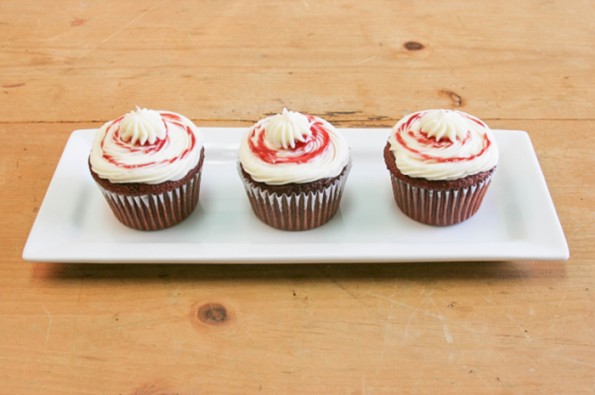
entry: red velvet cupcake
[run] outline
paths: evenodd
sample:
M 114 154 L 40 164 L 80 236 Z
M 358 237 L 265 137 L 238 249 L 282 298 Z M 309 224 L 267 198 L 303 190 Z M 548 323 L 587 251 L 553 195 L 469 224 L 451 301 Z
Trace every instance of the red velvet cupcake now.
M 278 229 L 295 231 L 312 229 L 327 223 L 338 211 L 346 179 L 350 169 L 350 151 L 346 142 L 333 126 L 321 118 L 285 110 L 281 113 L 261 120 L 246 133 L 240 144 L 239 161 L 239 174 L 244 184 L 249 201 L 256 216 L 265 223 Z
M 190 120 L 179 114 L 166 111 L 156 111 L 137 108 L 136 110 L 103 125 L 97 132 L 89 158 L 89 165 L 91 173 L 117 219 L 128 227 L 141 230 L 157 230 L 170 227 L 182 221 L 192 213 L 198 203 L 202 168 L 204 160 L 204 152 L 202 136 L 197 128 Z
M 499 154 L 492 131 L 484 122 L 475 117 L 460 111 L 442 110 L 427 110 L 410 114 L 399 121 L 393 129 L 384 150 L 385 163 L 390 173 L 393 192 L 396 203 L 403 213 L 415 220 L 426 224 L 441 226 L 451 225 L 465 221 L 478 211 L 498 164 Z

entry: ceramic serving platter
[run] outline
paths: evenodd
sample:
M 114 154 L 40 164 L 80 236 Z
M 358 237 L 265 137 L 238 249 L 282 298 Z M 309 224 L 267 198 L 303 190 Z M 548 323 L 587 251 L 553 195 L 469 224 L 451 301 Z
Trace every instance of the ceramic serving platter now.
M 353 166 L 346 185 L 340 211 L 330 222 L 319 228 L 303 232 L 287 232 L 274 229 L 260 222 L 253 214 L 237 173 L 237 152 L 239 139 L 245 128 L 201 128 L 204 134 L 206 153 L 199 206 L 189 218 L 172 228 L 153 232 L 136 231 L 123 226 L 116 220 L 88 171 L 87 160 L 95 130 L 76 130 L 70 136 L 32 228 L 23 253 L 26 261 L 94 263 L 304 263 L 448 261 L 541 260 L 565 260 L 569 255 L 566 240 L 528 134 L 522 131 L 494 130 L 500 150 L 500 164 L 482 206 L 475 216 L 463 223 L 448 227 L 432 227 L 415 222 L 400 212 L 393 200 L 389 176 L 383 161 L 382 151 L 390 129 L 341 129 L 352 149 Z

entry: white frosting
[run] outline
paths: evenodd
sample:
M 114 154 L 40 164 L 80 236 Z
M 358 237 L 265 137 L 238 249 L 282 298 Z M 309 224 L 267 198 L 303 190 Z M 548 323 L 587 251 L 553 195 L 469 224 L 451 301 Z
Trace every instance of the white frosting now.
M 460 111 L 444 110 L 427 110 L 410 114 L 399 121 L 395 126 L 389 138 L 390 148 L 395 156 L 397 168 L 404 174 L 413 177 L 431 180 L 451 180 L 463 178 L 467 176 L 490 170 L 497 165 L 499 158 L 499 152 L 492 132 L 488 126 L 479 119 Z
M 292 183 L 306 183 L 325 178 L 337 177 L 350 162 L 350 150 L 345 140 L 329 122 L 317 117 L 308 117 L 301 114 L 284 110 L 282 114 L 264 118 L 245 133 L 240 143 L 239 154 L 239 160 L 242 167 L 255 181 L 261 182 L 271 185 L 282 185 Z M 264 145 L 275 153 L 280 160 L 276 163 L 264 160 L 257 153 L 253 151 L 251 145 L 257 144 L 260 139 L 264 139 Z M 299 157 L 304 152 L 314 152 L 322 146 L 321 132 L 314 132 L 316 127 L 328 135 L 328 146 L 317 155 L 303 161 L 291 162 L 291 158 Z M 282 163 L 286 158 L 291 163 Z M 304 129 L 308 121 L 308 130 Z
M 143 109 L 137 107 L 137 109 L 125 115 L 120 124 L 120 135 L 122 140 L 134 145 L 138 142 L 143 145 L 147 142 L 150 144 L 154 144 L 157 139 L 164 139 L 166 132 L 166 128 L 159 113 L 153 110 Z
M 311 128 L 311 123 L 306 116 L 297 112 L 288 111 L 285 107 L 281 114 L 277 114 L 269 118 L 265 132 L 266 136 L 265 138 L 272 148 L 277 149 L 284 148 L 282 149 L 295 148 L 296 141 L 305 142 L 308 137 L 312 135 Z
M 420 119 L 419 125 L 421 130 L 425 132 L 429 137 L 433 137 L 437 140 L 440 140 L 445 137 L 454 143 L 457 139 L 464 139 L 467 129 L 466 120 L 459 112 L 448 110 L 427 111 Z
M 108 180 L 113 183 L 134 183 L 157 184 L 167 181 L 176 181 L 181 179 L 198 164 L 203 146 L 202 135 L 192 121 L 181 115 L 173 112 L 144 110 L 139 109 L 114 121 L 108 122 L 101 127 L 96 134 L 90 155 L 91 169 L 100 177 Z

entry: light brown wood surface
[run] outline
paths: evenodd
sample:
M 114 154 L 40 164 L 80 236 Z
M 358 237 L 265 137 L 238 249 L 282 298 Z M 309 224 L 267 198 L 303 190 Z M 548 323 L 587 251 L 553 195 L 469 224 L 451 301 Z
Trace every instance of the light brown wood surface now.
M 595 190 L 593 181 L 595 130 L 595 4 L 585 0 L 529 0 L 520 2 L 406 1 L 117 1 L 5 1 L 0 4 L 0 213 L 0 394 L 184 394 L 243 393 L 379 394 L 416 393 L 578 394 L 595 392 Z M 529 131 L 570 247 L 571 258 L 566 262 L 515 262 L 271 265 L 135 265 L 33 264 L 20 259 L 23 247 L 65 143 L 72 130 L 96 126 L 129 110 L 135 105 L 180 111 L 201 125 L 244 126 L 284 106 L 321 115 L 339 126 L 391 126 L 406 112 L 426 108 L 459 108 L 483 118 L 493 127 Z

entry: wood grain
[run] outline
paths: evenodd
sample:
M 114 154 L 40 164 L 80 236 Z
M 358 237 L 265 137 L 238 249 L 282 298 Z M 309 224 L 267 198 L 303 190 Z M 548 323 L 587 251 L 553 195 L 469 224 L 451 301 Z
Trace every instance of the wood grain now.
M 284 106 L 349 121 L 390 123 L 413 109 L 435 107 L 462 107 L 483 118 L 560 119 L 595 119 L 592 103 L 583 99 L 592 90 L 594 69 L 593 6 L 581 1 L 528 1 L 521 5 L 504 3 L 492 4 L 457 4 L 422 1 L 413 6 L 392 1 L 346 2 L 341 3 L 294 1 L 289 4 L 267 1 L 206 2 L 200 6 L 181 1 L 111 2 L 60 1 L 63 6 L 47 7 L 43 2 L 7 4 L 3 20 L 0 33 L 5 38 L 0 58 L 2 92 L 8 102 L 0 108 L 0 119 L 13 122 L 100 121 L 110 119 L 136 105 L 175 110 L 202 121 L 255 120 Z M 422 50 L 409 50 L 404 44 L 412 41 L 424 45 Z
M 0 6 L 0 179 L 2 224 L 0 233 L 0 393 L 55 394 L 335 393 L 340 394 L 418 393 L 593 393 L 595 389 L 595 260 L 595 186 L 593 180 L 595 133 L 595 62 L 594 5 L 580 1 L 471 2 L 311 1 L 98 2 L 61 0 L 54 2 L 3 2 Z M 322 115 L 340 126 L 390 126 L 406 111 L 434 107 L 460 108 L 485 118 L 493 128 L 521 129 L 529 132 L 568 240 L 571 256 L 569 262 L 476 262 L 326 265 L 95 265 L 33 264 L 21 261 L 22 249 L 70 131 L 95 126 L 128 110 L 136 104 L 179 111 L 203 125 L 244 126 L 285 106 Z

